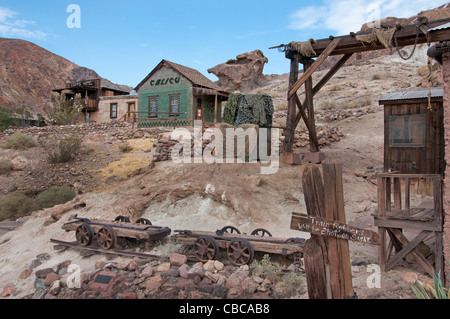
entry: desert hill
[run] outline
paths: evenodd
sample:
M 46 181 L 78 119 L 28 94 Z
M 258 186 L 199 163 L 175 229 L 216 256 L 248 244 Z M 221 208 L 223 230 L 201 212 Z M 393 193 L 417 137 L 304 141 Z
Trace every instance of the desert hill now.
M 0 107 L 5 108 L 13 108 L 23 103 L 31 108 L 32 113 L 38 113 L 45 114 L 44 109 L 49 106 L 51 106 L 50 99 L 52 89 L 64 87 L 67 81 L 76 81 L 101 77 L 95 71 L 78 65 L 35 44 L 28 41 L 15 39 L 0 38 Z

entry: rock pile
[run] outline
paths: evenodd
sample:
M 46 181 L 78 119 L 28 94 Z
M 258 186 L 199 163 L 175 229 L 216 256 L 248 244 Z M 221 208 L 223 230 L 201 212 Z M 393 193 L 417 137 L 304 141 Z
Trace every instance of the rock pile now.
M 319 110 L 316 111 L 316 121 L 329 122 L 339 121 L 344 119 L 353 117 L 357 118 L 366 115 L 370 113 L 375 113 L 379 108 L 372 106 L 369 106 L 356 109 L 341 109 Z
M 334 142 L 339 141 L 344 135 L 340 132 L 338 128 L 334 127 L 325 127 L 321 126 L 316 128 L 319 145 L 319 147 L 327 146 Z M 297 131 L 295 133 L 294 146 L 304 148 L 309 146 L 309 135 L 308 130 L 304 129 L 305 130 Z
M 45 268 L 37 270 L 30 268 L 23 271 L 19 276 L 19 281 L 34 280 L 34 287 L 35 291 L 24 297 L 24 299 L 89 299 L 93 298 L 112 299 L 196 299 L 255 298 L 264 299 L 288 297 L 292 295 L 292 286 L 284 292 L 283 285 L 271 278 L 253 274 L 248 265 L 238 267 L 224 264 L 216 259 L 205 262 L 190 263 L 184 254 L 172 253 L 166 262 L 162 260 L 148 261 L 140 259 L 133 259 L 126 263 L 111 262 L 106 260 L 96 262 L 94 271 L 88 274 L 81 272 L 77 265 L 68 260 L 60 263 L 51 268 Z M 17 288 L 13 282 L 3 287 L 2 297 L 9 297 L 14 298 Z M 294 287 L 294 294 L 301 295 L 306 295 L 305 285 Z

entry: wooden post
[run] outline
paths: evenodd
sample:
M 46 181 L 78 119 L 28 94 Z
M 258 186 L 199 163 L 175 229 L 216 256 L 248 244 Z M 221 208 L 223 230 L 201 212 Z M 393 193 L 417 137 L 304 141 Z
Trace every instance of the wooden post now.
M 353 297 L 354 293 L 352 282 L 351 265 L 350 260 L 349 245 L 347 240 L 329 237 L 328 240 L 328 256 L 330 267 L 330 276 L 333 299 L 344 299 L 349 297 Z M 323 164 L 325 199 L 325 212 L 328 219 L 337 221 L 344 224 L 346 223 L 344 203 L 344 197 L 342 175 L 342 164 Z
M 217 122 L 217 114 L 218 108 L 217 110 L 218 106 L 218 95 L 216 92 L 215 97 L 214 112 L 214 124 L 218 123 Z
M 292 146 L 294 141 L 295 127 L 296 110 L 296 106 L 295 102 L 293 98 L 288 98 L 288 105 L 286 125 L 286 133 L 284 143 L 283 152 L 292 152 Z M 290 90 L 298 79 L 298 64 L 299 66 L 298 57 L 298 53 L 293 53 L 289 55 L 290 61 L 290 71 L 289 86 Z
M 327 250 L 326 239 L 321 236 L 312 234 L 310 239 L 306 241 L 304 252 L 304 257 L 305 269 L 307 281 L 308 295 L 310 299 L 330 299 L 331 296 L 328 293 L 328 288 L 326 271 L 327 257 Z M 309 216 L 318 217 L 325 217 L 324 194 L 324 188 L 319 168 L 307 166 L 303 172 L 302 185 L 307 211 Z
M 309 298 L 334 299 L 354 298 L 355 294 L 353 290 L 349 248 L 348 240 L 358 241 L 370 244 L 380 244 L 380 239 L 377 233 L 367 230 L 356 228 L 345 224 L 345 215 L 342 176 L 342 164 L 323 164 L 323 183 L 319 168 L 308 166 L 304 169 L 302 183 L 308 215 L 293 213 L 291 220 L 291 229 L 310 232 L 312 238 L 306 241 L 304 254 L 305 269 L 307 280 Z

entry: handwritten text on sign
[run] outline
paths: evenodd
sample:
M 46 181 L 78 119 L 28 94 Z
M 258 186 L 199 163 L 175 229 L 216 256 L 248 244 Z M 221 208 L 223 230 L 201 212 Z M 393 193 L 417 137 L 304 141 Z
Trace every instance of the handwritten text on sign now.
M 300 231 L 309 232 L 313 234 L 326 236 L 335 238 L 360 242 L 370 244 L 381 244 L 381 242 L 379 234 L 370 230 L 358 228 L 323 218 L 311 217 L 296 213 L 293 212 L 291 222 L 291 229 Z

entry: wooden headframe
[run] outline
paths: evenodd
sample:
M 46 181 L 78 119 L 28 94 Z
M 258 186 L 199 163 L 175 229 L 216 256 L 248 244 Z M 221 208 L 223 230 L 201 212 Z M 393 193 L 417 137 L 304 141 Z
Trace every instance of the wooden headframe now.
M 294 140 L 295 129 L 301 119 L 305 122 L 309 135 L 311 152 L 318 152 L 319 148 L 315 124 L 314 113 L 313 98 L 319 91 L 345 63 L 354 53 L 358 53 L 366 51 L 385 49 L 385 46 L 378 42 L 368 44 L 357 40 L 355 32 L 349 35 L 337 37 L 331 36 L 327 39 L 318 40 L 311 44 L 316 56 L 307 57 L 302 55 L 293 49 L 288 45 L 281 45 L 273 48 L 282 48 L 286 49 L 286 58 L 291 59 L 290 66 L 289 89 L 287 96 L 288 104 L 286 126 L 284 145 L 284 152 L 292 152 L 292 147 Z M 433 34 L 434 38 L 431 38 L 427 30 L 434 27 L 450 22 L 450 18 L 437 20 L 422 23 L 403 26 L 397 25 L 394 35 L 395 42 L 397 49 L 404 46 L 415 45 L 432 41 L 437 36 Z M 341 55 L 341 58 L 335 64 L 321 79 L 315 86 L 313 86 L 312 75 L 330 55 Z M 304 83 L 305 87 L 305 99 L 302 104 L 298 96 L 297 92 Z M 303 73 L 299 79 L 299 63 L 303 64 Z M 359 32 L 358 35 L 369 33 Z

